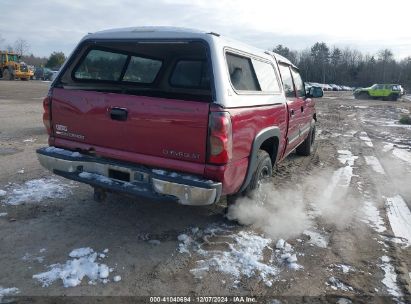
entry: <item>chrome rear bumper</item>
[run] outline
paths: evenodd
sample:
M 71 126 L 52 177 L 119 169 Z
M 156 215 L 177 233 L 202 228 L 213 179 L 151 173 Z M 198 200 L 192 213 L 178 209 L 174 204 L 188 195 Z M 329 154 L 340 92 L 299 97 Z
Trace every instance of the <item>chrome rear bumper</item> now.
M 213 204 L 219 200 L 222 187 L 221 183 L 202 179 L 196 176 L 161 170 L 153 169 L 133 164 L 125 163 L 109 159 L 103 159 L 53 147 L 46 147 L 37 150 L 37 155 L 41 165 L 56 174 L 69 179 L 89 184 L 95 187 L 99 187 L 114 192 L 121 192 L 137 196 L 149 197 L 156 199 L 167 199 L 175 200 L 181 204 L 186 205 L 193 205 L 197 206 Z

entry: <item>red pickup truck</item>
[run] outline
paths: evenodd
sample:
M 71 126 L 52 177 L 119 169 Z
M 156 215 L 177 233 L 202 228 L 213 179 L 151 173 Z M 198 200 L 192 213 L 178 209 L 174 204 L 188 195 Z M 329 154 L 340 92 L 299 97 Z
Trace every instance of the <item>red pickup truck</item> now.
M 307 93 L 297 68 L 284 57 L 225 38 L 216 33 L 166 27 L 141 27 L 102 31 L 85 36 L 61 69 L 43 103 L 44 111 L 43 120 L 49 135 L 49 146 L 36 150 L 40 163 L 55 174 L 93 186 L 95 200 L 103 200 L 107 191 L 175 201 L 188 205 L 208 205 L 217 202 L 223 194 L 231 197 L 253 191 L 263 179 L 271 178 L 273 165 L 295 150 L 299 155 L 309 155 L 312 151 L 315 134 L 316 113 L 313 99 L 315 91 Z

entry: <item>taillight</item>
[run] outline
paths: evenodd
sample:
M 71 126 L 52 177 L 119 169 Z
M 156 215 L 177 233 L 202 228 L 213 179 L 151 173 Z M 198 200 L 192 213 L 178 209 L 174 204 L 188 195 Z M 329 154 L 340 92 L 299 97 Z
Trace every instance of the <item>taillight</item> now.
M 43 103 L 43 107 L 44 111 L 43 116 L 43 123 L 46 128 L 48 134 L 51 135 L 51 94 L 49 93 L 47 97 L 44 98 Z
M 232 156 L 232 131 L 231 118 L 229 112 L 211 112 L 209 118 L 209 127 L 208 150 L 208 162 L 215 164 L 223 164 L 228 163 Z

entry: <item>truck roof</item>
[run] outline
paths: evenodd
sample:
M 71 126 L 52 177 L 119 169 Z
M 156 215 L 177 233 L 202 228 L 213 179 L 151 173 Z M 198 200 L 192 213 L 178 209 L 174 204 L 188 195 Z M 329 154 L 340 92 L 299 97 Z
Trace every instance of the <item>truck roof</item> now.
M 233 39 L 225 37 L 217 33 L 187 28 L 163 26 L 143 26 L 141 27 L 129 27 L 125 28 L 111 29 L 90 33 L 83 38 L 83 40 L 94 39 L 175 39 L 201 39 L 210 42 L 215 41 L 222 45 L 231 47 L 263 57 L 274 56 L 277 61 L 286 63 L 295 67 L 287 58 L 273 52 L 263 50 Z

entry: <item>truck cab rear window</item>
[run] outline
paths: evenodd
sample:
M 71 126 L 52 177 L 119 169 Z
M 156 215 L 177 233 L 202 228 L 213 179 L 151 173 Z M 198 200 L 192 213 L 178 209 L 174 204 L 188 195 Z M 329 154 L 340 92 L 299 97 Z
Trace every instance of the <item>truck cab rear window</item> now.
M 108 51 L 98 50 L 93 50 L 89 51 L 85 57 L 77 67 L 74 72 L 74 78 L 78 80 L 111 81 L 120 81 L 142 83 L 152 83 L 155 79 L 161 67 L 162 63 L 161 61 L 152 59 Z

